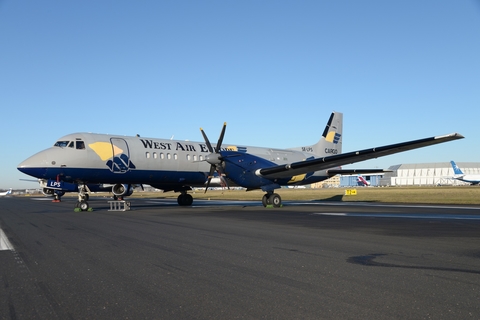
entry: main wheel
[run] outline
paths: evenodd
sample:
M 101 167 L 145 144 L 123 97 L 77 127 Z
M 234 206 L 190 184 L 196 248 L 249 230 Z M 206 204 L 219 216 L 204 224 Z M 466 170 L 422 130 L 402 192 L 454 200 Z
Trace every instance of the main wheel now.
M 180 194 L 177 199 L 177 203 L 181 206 L 188 206 L 192 205 L 193 201 L 193 197 L 189 194 Z
M 275 207 L 281 207 L 281 196 L 275 193 L 269 197 L 269 202 Z
M 264 207 L 268 207 L 267 206 L 269 203 L 269 198 L 268 194 L 265 194 L 262 198 L 262 203 Z
M 191 206 L 193 202 L 193 198 L 190 194 L 186 194 L 185 197 L 185 205 L 187 206 Z

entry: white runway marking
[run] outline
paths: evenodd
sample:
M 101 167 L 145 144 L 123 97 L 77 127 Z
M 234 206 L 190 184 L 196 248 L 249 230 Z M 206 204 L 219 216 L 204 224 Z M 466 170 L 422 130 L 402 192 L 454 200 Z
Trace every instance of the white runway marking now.
M 446 205 L 437 205 L 415 204 L 396 204 L 380 203 L 358 202 L 324 202 L 308 201 L 300 202 L 288 201 L 284 202 L 293 205 L 306 205 L 329 206 L 346 206 L 344 207 L 353 206 L 378 207 L 395 208 L 436 208 L 443 209 L 447 208 L 449 209 L 470 210 L 480 210 L 480 207 L 476 206 L 468 206 Z
M 14 251 L 13 245 L 10 243 L 7 237 L 2 229 L 0 229 L 0 250 L 9 250 Z
M 440 214 L 411 214 L 407 213 L 403 214 L 401 213 L 397 214 L 393 213 L 312 213 L 312 215 L 340 216 L 349 217 L 364 217 L 387 218 L 393 218 L 416 219 L 434 219 L 457 220 L 480 220 L 480 215 L 462 215 Z

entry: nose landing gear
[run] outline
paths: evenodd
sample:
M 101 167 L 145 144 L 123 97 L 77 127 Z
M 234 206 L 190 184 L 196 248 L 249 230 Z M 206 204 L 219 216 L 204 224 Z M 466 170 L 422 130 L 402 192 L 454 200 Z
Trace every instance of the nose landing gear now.
M 93 210 L 89 205 L 87 201 L 89 198 L 89 194 L 87 193 L 88 189 L 88 187 L 84 185 L 85 186 L 80 187 L 79 190 L 78 196 L 78 200 L 76 204 L 74 211 L 78 212 L 79 211 L 93 211 Z

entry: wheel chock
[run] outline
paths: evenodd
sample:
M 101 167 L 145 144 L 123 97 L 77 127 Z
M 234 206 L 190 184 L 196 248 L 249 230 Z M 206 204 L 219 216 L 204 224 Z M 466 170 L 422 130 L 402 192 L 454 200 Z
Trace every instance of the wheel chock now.
M 270 204 L 265 207 L 267 208 L 282 208 L 283 206 L 283 204 L 282 204 L 278 207 L 273 206 L 273 205 Z

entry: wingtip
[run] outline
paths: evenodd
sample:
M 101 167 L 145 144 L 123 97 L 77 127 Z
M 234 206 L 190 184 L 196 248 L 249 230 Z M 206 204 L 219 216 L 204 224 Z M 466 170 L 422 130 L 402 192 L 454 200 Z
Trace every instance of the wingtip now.
M 447 138 L 454 139 L 461 139 L 465 138 L 464 136 L 460 134 L 455 132 L 456 133 L 445 134 L 447 135 L 436 136 L 435 139 L 443 139 Z

